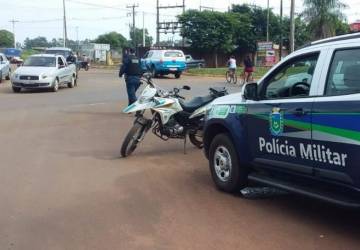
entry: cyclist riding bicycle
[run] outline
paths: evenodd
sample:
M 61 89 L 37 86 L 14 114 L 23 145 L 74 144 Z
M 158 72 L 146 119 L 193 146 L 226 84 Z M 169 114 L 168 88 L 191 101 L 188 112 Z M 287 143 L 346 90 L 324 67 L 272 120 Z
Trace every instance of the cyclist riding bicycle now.
M 235 72 L 237 67 L 236 60 L 234 55 L 231 55 L 229 60 L 228 61 L 227 66 L 228 64 L 228 70 L 232 73 L 230 74 L 235 75 Z

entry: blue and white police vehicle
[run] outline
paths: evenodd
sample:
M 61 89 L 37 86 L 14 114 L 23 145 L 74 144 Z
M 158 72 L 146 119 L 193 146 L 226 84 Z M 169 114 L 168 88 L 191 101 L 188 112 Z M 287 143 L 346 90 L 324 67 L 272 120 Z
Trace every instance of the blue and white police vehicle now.
M 228 192 L 235 192 L 253 182 L 322 200 L 343 206 L 359 208 L 360 204 L 360 34 L 351 34 L 317 41 L 289 55 L 274 67 L 256 83 L 250 83 L 244 86 L 241 92 L 216 99 L 208 108 L 204 133 L 204 150 L 208 159 L 213 180 L 219 189 Z
M 144 56 L 141 60 L 141 65 L 143 70 L 149 70 L 152 74 L 153 77 L 158 77 L 156 76 L 163 75 L 174 74 L 175 78 L 180 78 L 182 73 L 186 68 L 186 60 L 183 51 L 179 50 L 149 50 Z

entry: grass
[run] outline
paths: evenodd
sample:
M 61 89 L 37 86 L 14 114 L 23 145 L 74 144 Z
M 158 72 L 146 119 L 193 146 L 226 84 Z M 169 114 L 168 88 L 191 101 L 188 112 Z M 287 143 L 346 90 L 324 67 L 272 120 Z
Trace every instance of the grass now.
M 214 76 L 225 77 L 226 71 L 229 69 L 227 68 L 198 68 L 194 69 L 189 69 L 187 72 L 188 75 L 201 76 Z M 253 75 L 255 77 L 254 78 L 258 79 L 262 77 L 270 68 L 271 67 L 257 67 L 254 69 L 256 69 Z M 243 74 L 242 73 L 244 69 L 240 67 L 236 69 L 237 75 Z

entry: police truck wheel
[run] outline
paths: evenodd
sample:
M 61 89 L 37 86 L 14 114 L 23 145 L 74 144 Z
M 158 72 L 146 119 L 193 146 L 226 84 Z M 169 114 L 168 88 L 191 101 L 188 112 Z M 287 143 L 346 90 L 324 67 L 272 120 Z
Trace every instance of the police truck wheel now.
M 11 69 L 10 71 L 9 69 L 8 74 L 5 78 L 6 80 L 10 80 L 11 73 Z
M 59 88 L 59 80 L 56 79 L 54 83 L 52 89 L 51 87 L 52 92 L 57 92 Z
M 68 83 L 68 88 L 73 88 L 75 85 L 75 80 L 76 82 L 75 77 L 72 77 L 71 82 Z
M 12 87 L 14 93 L 19 93 L 21 90 L 21 88 L 17 87 Z
M 247 181 L 248 171 L 247 167 L 239 165 L 238 157 L 234 146 L 231 140 L 227 134 L 218 134 L 213 140 L 210 146 L 209 157 L 209 165 L 213 181 L 214 181 L 216 186 L 221 190 L 229 193 L 238 192 L 247 185 Z

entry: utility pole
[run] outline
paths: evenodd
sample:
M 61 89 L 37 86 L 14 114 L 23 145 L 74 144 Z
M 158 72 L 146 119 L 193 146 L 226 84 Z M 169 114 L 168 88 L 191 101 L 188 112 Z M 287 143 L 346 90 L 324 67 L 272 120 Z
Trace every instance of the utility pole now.
M 280 41 L 279 56 L 279 60 L 283 59 L 282 58 L 282 54 L 283 42 L 283 32 L 282 28 L 283 24 L 283 0 L 280 0 Z
M 66 16 L 66 11 L 65 0 L 63 0 L 63 46 L 66 47 L 67 35 L 67 31 Z
M 160 33 L 162 33 L 166 34 L 172 31 L 173 34 L 178 33 L 180 33 L 181 29 L 180 24 L 178 21 L 172 21 L 160 22 L 160 9 L 177 9 L 181 8 L 182 9 L 182 13 L 185 13 L 186 8 L 185 7 L 185 0 L 182 1 L 182 5 L 178 5 L 160 6 L 159 4 L 159 0 L 157 0 L 157 29 L 156 44 L 158 45 L 160 41 Z M 185 41 L 184 37 L 182 41 L 184 47 Z
M 157 12 L 156 27 L 156 45 L 158 45 L 160 41 L 160 28 L 159 21 L 160 23 L 159 18 L 159 12 L 160 8 L 159 4 L 159 0 L 157 0 Z
M 269 40 L 269 27 L 270 15 L 269 0 L 267 0 L 267 23 L 266 38 L 267 43 Z
M 143 41 L 142 42 L 144 48 L 146 44 L 145 35 L 146 35 L 145 30 L 145 12 L 143 12 L 143 28 L 142 32 L 143 30 L 142 35 Z
M 80 45 L 79 44 L 79 28 L 80 27 L 76 26 L 76 37 L 77 41 L 76 39 L 77 43 L 77 52 L 79 52 Z
M 137 4 L 136 5 L 134 4 L 132 5 L 128 5 L 127 8 L 131 8 L 132 10 L 132 14 L 133 20 L 132 27 L 133 39 L 132 43 L 133 41 L 133 46 L 136 46 L 136 39 L 135 35 L 136 37 L 135 24 L 135 18 L 136 14 L 135 9 L 136 8 L 140 6 Z
M 13 20 L 8 21 L 12 23 L 12 27 L 14 42 L 14 48 L 16 48 L 16 43 L 15 28 L 15 23 L 20 22 L 18 20 L 12 19 Z
M 290 52 L 291 54 L 294 50 L 295 44 L 295 18 L 294 14 L 295 4 L 295 0 L 291 0 L 290 20 L 290 39 L 289 37 L 290 45 Z

